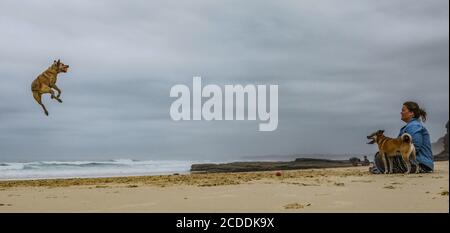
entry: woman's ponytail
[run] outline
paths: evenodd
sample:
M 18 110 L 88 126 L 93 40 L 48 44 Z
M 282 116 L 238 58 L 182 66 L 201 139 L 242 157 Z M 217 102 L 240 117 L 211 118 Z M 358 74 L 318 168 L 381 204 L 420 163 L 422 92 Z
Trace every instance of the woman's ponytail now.
M 419 109 L 419 114 L 418 118 L 421 118 L 424 123 L 427 119 L 427 113 L 424 109 L 420 108 Z

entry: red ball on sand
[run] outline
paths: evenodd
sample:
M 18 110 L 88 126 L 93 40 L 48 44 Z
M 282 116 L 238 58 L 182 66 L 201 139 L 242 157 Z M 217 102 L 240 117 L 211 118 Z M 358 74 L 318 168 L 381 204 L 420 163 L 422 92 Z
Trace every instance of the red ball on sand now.
M 276 176 L 281 176 L 283 174 L 279 171 L 277 171 L 276 174 Z

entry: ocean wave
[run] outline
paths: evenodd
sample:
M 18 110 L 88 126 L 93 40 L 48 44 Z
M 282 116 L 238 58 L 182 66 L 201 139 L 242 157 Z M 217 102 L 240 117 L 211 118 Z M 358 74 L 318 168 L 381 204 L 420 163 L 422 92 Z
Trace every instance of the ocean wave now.
M 96 161 L 43 161 L 20 163 L 0 163 L 0 179 L 30 179 L 37 178 L 41 179 L 50 178 L 65 178 L 88 177 L 101 177 L 110 176 L 158 174 L 178 173 L 189 172 L 192 161 L 169 160 L 145 160 L 119 159 L 112 159 L 114 160 Z

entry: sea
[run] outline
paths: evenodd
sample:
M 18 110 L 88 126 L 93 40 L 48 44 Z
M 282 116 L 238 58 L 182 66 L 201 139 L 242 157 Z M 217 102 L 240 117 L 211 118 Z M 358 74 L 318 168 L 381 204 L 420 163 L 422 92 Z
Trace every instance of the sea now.
M 46 161 L 24 162 L 0 162 L 0 180 L 17 180 L 40 179 L 67 178 L 86 178 L 107 177 L 130 176 L 153 175 L 162 175 L 176 173 L 189 173 L 192 163 L 204 163 L 209 161 L 192 161 L 170 160 L 147 160 L 147 161 L 128 159 L 112 159 L 114 160 L 96 161 Z

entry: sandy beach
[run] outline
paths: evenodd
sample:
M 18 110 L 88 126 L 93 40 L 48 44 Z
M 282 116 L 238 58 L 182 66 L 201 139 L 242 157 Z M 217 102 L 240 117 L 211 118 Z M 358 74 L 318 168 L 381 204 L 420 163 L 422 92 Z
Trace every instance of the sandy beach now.
M 360 167 L 283 171 L 281 176 L 276 176 L 276 172 L 221 173 L 131 177 L 79 179 L 33 180 L 23 181 L 0 181 L 0 212 L 444 212 L 449 213 L 449 162 L 436 162 L 436 172 L 428 174 L 410 174 L 372 175 L 367 172 L 367 167 Z

